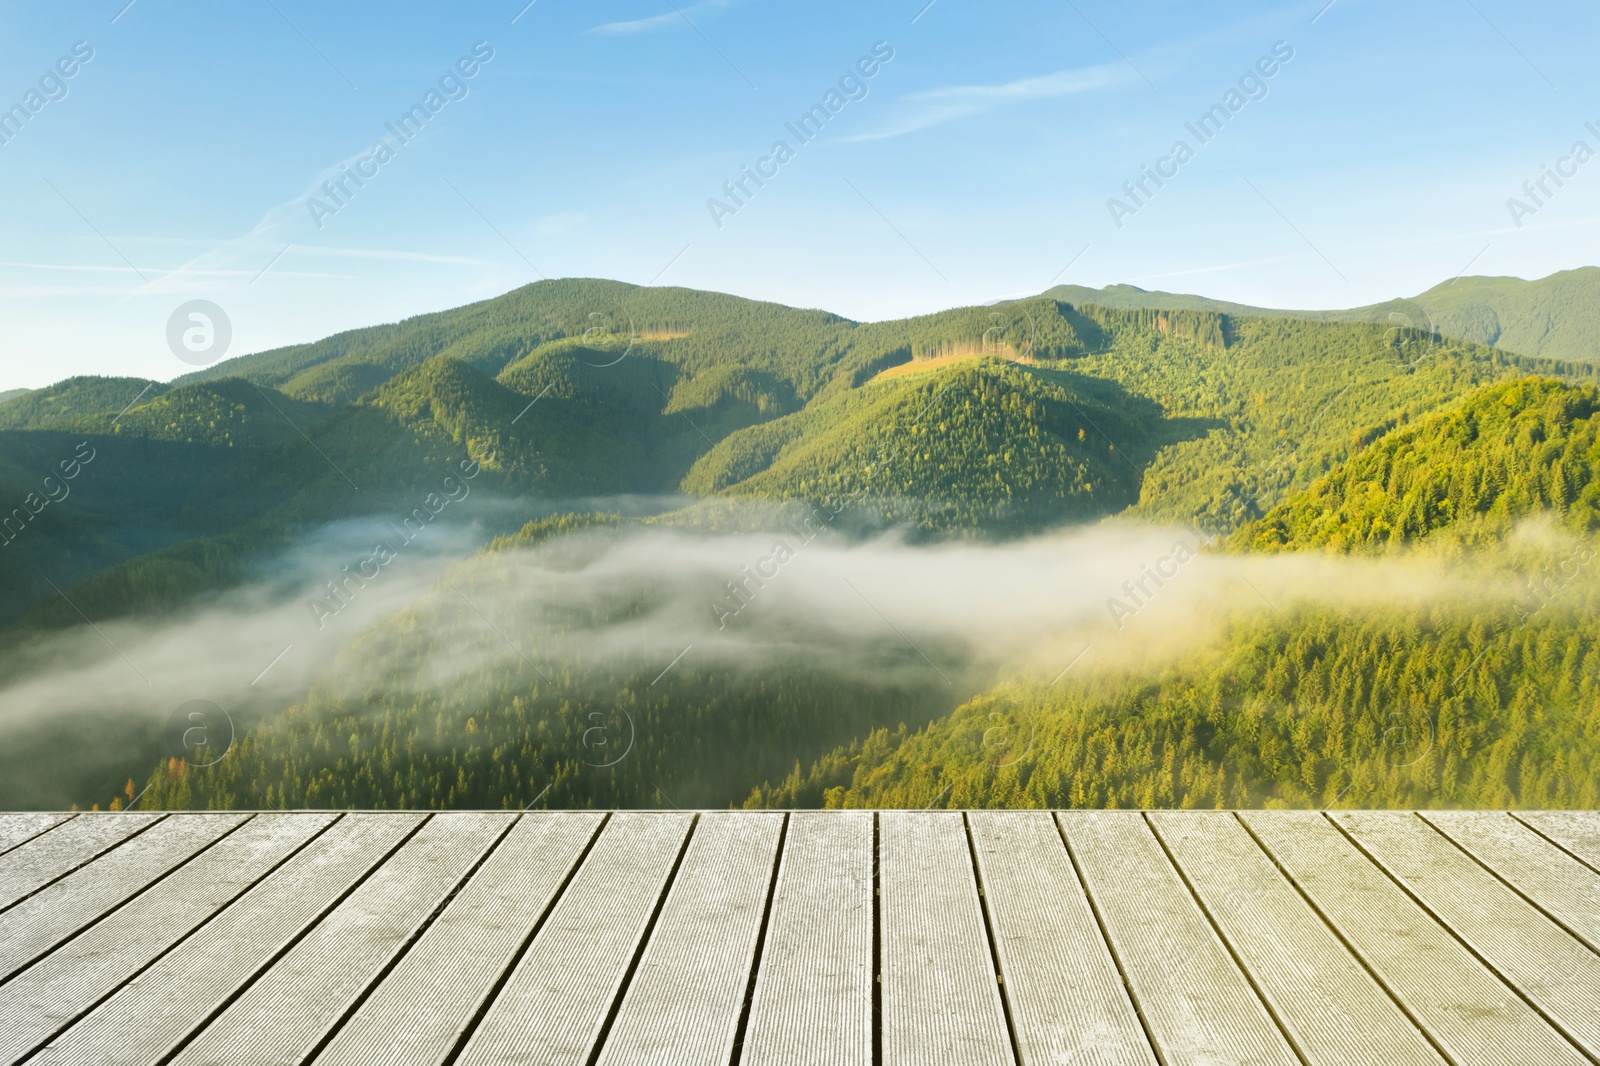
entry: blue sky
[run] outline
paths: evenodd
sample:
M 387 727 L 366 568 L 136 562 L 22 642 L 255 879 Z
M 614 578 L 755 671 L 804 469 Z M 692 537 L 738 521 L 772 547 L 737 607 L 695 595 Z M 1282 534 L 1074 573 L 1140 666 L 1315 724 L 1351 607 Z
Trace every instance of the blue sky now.
M 0 3 L 0 107 L 45 101 L 0 148 L 0 388 L 37 387 L 79 372 L 169 378 L 189 369 L 166 346 L 167 319 L 185 300 L 213 300 L 231 319 L 231 356 L 483 299 L 542 277 L 591 276 L 720 290 L 875 320 L 1040 291 L 1054 282 L 1129 283 L 1275 306 L 1341 308 L 1414 293 L 1463 272 L 1534 277 L 1599 260 L 1600 160 L 1589 161 L 1515 227 L 1506 202 L 1583 139 L 1600 150 L 1600 69 L 1593 60 L 1600 10 L 1575 0 L 1523 6 L 1508 0 L 1319 0 L 1306 4 L 1172 0 L 946 0 L 881 3 L 667 0 L 332 4 L 292 0 L 116 0 L 88 3 Z M 1280 43 L 1294 54 L 1242 92 L 1222 131 L 1203 145 L 1187 128 Z M 824 129 L 804 144 L 786 128 L 850 74 Z M 439 109 L 408 144 L 387 129 L 432 89 Z M 1174 175 L 1136 206 L 1121 187 L 1158 163 Z M 756 165 L 777 173 L 735 206 L 722 187 Z M 371 175 L 337 204 L 319 190 L 344 165 Z M 1170 155 L 1181 138 L 1194 152 L 1180 167 Z M 1135 209 L 1114 224 L 1109 197 Z M 72 61 L 77 41 L 94 57 Z

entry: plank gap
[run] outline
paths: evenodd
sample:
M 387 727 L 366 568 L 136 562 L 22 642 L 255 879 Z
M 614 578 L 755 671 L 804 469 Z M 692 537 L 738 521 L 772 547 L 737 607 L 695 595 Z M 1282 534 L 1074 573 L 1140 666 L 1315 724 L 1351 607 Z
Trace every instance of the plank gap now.
M 55 1028 L 40 1038 L 37 1044 L 18 1059 L 18 1063 L 25 1062 L 58 1039 L 69 1029 L 88 1016 L 127 987 L 137 981 L 171 954 L 185 947 L 214 920 L 240 899 L 255 889 L 304 850 L 312 846 L 339 821 L 342 816 L 336 816 L 251 880 L 242 884 L 235 893 L 219 900 L 209 913 L 171 943 L 155 951 L 149 958 L 138 964 L 122 978 L 113 982 L 104 992 L 88 999 L 78 1011 L 60 1022 Z M 47 955 L 18 973 L 18 977 L 25 977 L 33 967 L 45 962 Z
M 202 1018 L 179 1040 L 152 1065 L 164 1066 L 180 1055 L 218 1017 L 240 998 L 265 974 L 325 920 L 337 907 L 380 869 L 434 817 L 430 813 L 399 838 L 395 844 L 301 928 L 298 932 L 262 963 L 228 995 Z
M 1565 846 L 1561 842 L 1542 830 L 1536 823 L 1521 817 L 1516 813 L 1508 810 L 1507 813 L 1520 824 L 1522 824 L 1585 867 L 1600 875 L 1600 867 Z
M 1458 1064 L 1459 1060 L 1448 1053 L 1446 1049 L 1391 985 L 1350 941 L 1293 875 L 1286 865 L 1257 835 L 1248 822 L 1236 812 L 1230 812 L 1251 838 L 1268 856 L 1289 883 L 1330 931 L 1335 938 L 1377 984 L 1434 1049 L 1447 1063 Z M 1319 812 L 1324 819 L 1333 822 L 1324 810 Z
M 1152 1032 L 1137 990 L 1128 976 L 1124 963 L 1108 930 L 1099 904 L 1056 812 L 1051 812 L 1051 821 L 1061 839 L 1076 876 L 1083 890 L 1101 937 L 1115 966 L 1151 1051 L 1161 1066 L 1173 1066 Z
M 509 819 L 506 826 L 454 884 L 432 910 L 417 926 L 406 940 L 355 997 L 347 1008 L 327 1026 L 325 1031 L 302 1057 L 301 1062 L 312 1063 L 336 1037 L 350 1018 L 357 1014 L 392 971 L 397 967 L 408 953 L 501 845 L 523 816 Z
M 1430 820 L 1421 816 L 1420 812 L 1414 812 L 1416 817 L 1453 847 L 1520 898 L 1538 913 L 1561 929 L 1579 943 L 1593 952 L 1600 954 L 1600 949 L 1596 949 L 1585 936 L 1571 927 L 1557 915 L 1549 911 L 1536 900 L 1461 843 Z
M 1580 1055 L 1592 1062 L 1600 1062 L 1562 1022 L 1547 1011 L 1475 946 L 1416 892 L 1365 847 L 1359 839 L 1335 818 L 1328 817 L 1328 821 L 1355 847 L 1360 854 L 1455 941 L 1497 981 L 1508 989 L 1554 1031 L 1570 1044 Z
M 129 906 L 195 860 L 254 820 L 256 815 L 250 814 L 193 853 L 180 859 L 140 888 L 65 936 L 46 950 L 11 972 L 0 977 L 0 986 L 22 975 L 29 968 L 41 962 Z M 125 842 L 130 842 L 142 834 L 136 834 Z M 42 886 L 41 891 L 50 886 Z
M 788 811 L 782 815 L 782 820 L 767 889 L 764 908 L 755 946 L 746 989 L 735 1033 L 730 1066 L 739 1066 L 743 1056 L 743 1046 L 746 1036 L 771 917 L 779 874 L 783 862 L 788 831 L 792 816 Z
M 8 903 L 0 905 L 0 913 L 6 912 L 17 906 L 88 865 L 97 859 L 139 836 L 166 819 L 168 815 L 164 814 L 153 818 L 147 823 L 126 836 L 121 838 L 93 853 L 83 860 Z M 31 838 L 18 846 L 35 841 L 64 826 L 72 824 L 79 819 L 69 819 Z M 105 817 L 120 817 L 108 813 Z
M 1000 991 L 1001 1004 L 1014 1061 L 1021 1066 L 1022 1056 L 1009 994 L 1006 990 L 994 929 L 994 920 L 991 914 L 984 888 L 982 870 L 977 858 L 975 845 L 972 835 L 968 812 L 962 810 L 961 817 L 968 850 L 968 856 L 977 890 L 990 958 L 992 971 Z
M 79 816 L 76 812 L 67 815 L 57 822 L 50 824 L 7 846 L 0 849 L 0 858 L 15 849 L 31 842 L 44 834 L 61 827 Z M 20 814 L 26 812 L 15 812 Z
M 689 830 L 685 833 L 672 866 L 660 889 L 655 905 L 635 947 L 632 958 L 619 983 L 615 995 L 586 1060 L 588 1066 L 596 1065 L 623 1004 L 635 973 L 647 949 L 661 913 L 701 820 L 701 815 L 697 812 L 691 816 Z
M 440 1066 L 454 1066 L 472 1037 L 541 931 L 550 915 L 563 897 L 572 880 L 576 877 L 613 816 L 608 810 L 596 825 L 589 839 L 572 864 L 520 945 L 463 1028 L 456 1042 L 441 1062 Z
M 1220 925 L 1154 823 L 1150 819 L 1149 811 L 1144 811 L 1140 815 L 1165 857 L 1176 873 L 1180 882 L 1193 900 L 1203 918 L 1272 1020 L 1288 1045 L 1303 1066 L 1313 1066 L 1301 1045 L 1234 946 L 1224 933 Z

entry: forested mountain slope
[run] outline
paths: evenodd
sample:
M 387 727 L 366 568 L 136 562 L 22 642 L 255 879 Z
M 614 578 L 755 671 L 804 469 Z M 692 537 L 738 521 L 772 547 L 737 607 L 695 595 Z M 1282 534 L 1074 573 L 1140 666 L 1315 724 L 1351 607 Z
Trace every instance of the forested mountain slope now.
M 687 658 L 628 634 L 679 604 L 672 589 L 686 579 L 702 588 L 693 623 L 671 614 L 673 632 L 699 632 L 704 608 L 718 593 L 715 577 L 648 568 L 630 581 L 592 587 L 582 576 L 631 534 L 618 517 L 585 513 L 535 522 L 454 571 L 447 585 L 365 635 L 299 705 L 257 728 L 213 767 L 172 760 L 158 767 L 143 804 L 152 807 L 493 807 L 720 806 L 789 766 L 798 751 L 820 751 L 889 723 L 923 722 L 954 707 L 954 696 L 895 635 L 848 643 L 822 628 L 763 623 L 756 655 L 702 650 Z M 558 585 L 577 581 L 574 591 L 549 598 L 496 595 L 499 589 Z M 479 604 L 494 604 L 495 623 L 480 624 Z M 843 664 L 866 662 L 872 680 Z M 954 674 L 955 660 L 933 652 Z
M 1287 617 L 1238 616 L 1206 657 L 1119 676 L 1109 668 L 1051 690 L 974 660 L 958 641 L 924 648 L 895 634 L 846 638 L 814 622 L 753 631 L 764 649 L 747 663 L 700 653 L 663 672 L 683 646 L 588 650 L 583 639 L 656 624 L 682 591 L 669 571 L 602 598 L 499 619 L 484 633 L 460 599 L 520 586 L 484 575 L 531 555 L 556 587 L 647 530 L 758 532 L 777 516 L 807 513 L 847 540 L 890 531 L 915 545 L 1010 543 L 1064 525 L 1119 520 L 1174 523 L 1278 555 L 1326 546 L 1361 556 L 1429 541 L 1496 547 L 1522 516 L 1549 509 L 1572 536 L 1592 530 L 1594 451 L 1592 367 L 1525 357 L 1385 321 L 1309 321 L 1189 308 L 1122 308 L 1041 298 L 872 324 L 713 294 L 587 281 L 542 282 L 481 304 L 232 361 L 167 386 L 131 379 L 75 379 L 0 403 L 0 486 L 20 505 L 75 448 L 92 451 L 64 498 L 40 508 L 0 550 L 6 648 L 88 621 L 178 615 L 216 591 L 254 581 L 277 555 L 339 523 L 403 517 L 465 462 L 478 472 L 473 508 L 449 511 L 481 543 L 539 516 L 615 507 L 654 518 L 537 520 L 417 607 L 377 622 L 295 706 L 262 722 L 215 772 L 163 766 L 154 803 L 502 805 L 544 795 L 546 804 L 677 804 L 858 802 L 1035 801 L 1309 802 L 1330 785 L 1382 801 L 1535 796 L 1566 802 L 1587 786 L 1552 769 L 1557 749 L 1498 748 L 1518 708 L 1553 715 L 1548 735 L 1572 739 L 1583 728 L 1593 674 L 1586 617 L 1565 606 L 1524 627 L 1483 628 L 1502 604 L 1465 619 L 1445 609 L 1351 614 L 1307 603 Z M 1448 707 L 1463 725 L 1455 770 L 1389 772 L 1368 741 L 1417 701 Z M 1056 734 L 1052 747 L 1008 768 L 966 759 L 962 729 L 1021 716 Z M 589 742 L 625 718 L 644 757 L 597 776 Z M 1489 751 L 1531 760 L 1516 779 L 1483 769 Z M 1316 764 L 1304 722 L 1328 721 Z M 507 648 L 566 648 L 553 658 L 504 655 Z M 440 689 L 439 664 L 476 664 Z M 728 590 L 707 586 L 694 625 Z M 454 635 L 429 620 L 460 615 Z M 150 760 L 129 747 L 139 777 Z
M 1035 299 L 872 325 L 714 294 L 590 281 L 541 282 L 482 304 L 235 360 L 166 386 L 134 379 L 76 378 L 0 405 L 1 452 L 32 447 L 18 436 L 50 429 L 84 434 L 109 459 L 76 504 L 53 517 L 71 533 L 38 544 L 30 567 L 1 574 L 18 592 L 4 611 L 10 621 L 33 609 L 32 626 L 72 623 L 76 617 L 43 579 L 93 600 L 97 618 L 142 609 L 141 587 L 165 605 L 179 586 L 201 592 L 237 581 L 242 562 L 312 524 L 400 509 L 465 457 L 484 466 L 492 492 L 543 502 L 631 493 L 854 502 L 849 525 L 870 528 L 905 522 L 922 537 L 1013 535 L 1122 511 L 1228 531 L 1331 467 L 1363 441 L 1482 382 L 1522 372 L 1567 373 L 1574 369 L 1387 326 L 1242 319 L 1204 311 L 1118 310 Z M 106 537 L 86 515 L 114 513 L 121 519 Z M 143 485 L 138 506 L 126 508 L 125 485 Z M 200 542 L 226 533 L 231 544 L 221 553 Z
M 1528 379 L 1480 390 L 1464 402 L 1388 434 L 1331 473 L 1272 509 L 1259 521 L 1235 535 L 1235 544 L 1260 552 L 1329 548 L 1345 552 L 1370 551 L 1415 544 L 1444 534 L 1460 544 L 1500 540 L 1520 518 L 1537 511 L 1552 511 L 1576 535 L 1592 534 L 1600 529 L 1600 398 L 1592 388 L 1574 389 L 1549 380 Z
M 1593 389 L 1527 379 L 1482 388 L 1450 408 L 1388 434 L 1233 537 L 1235 549 L 1276 552 L 1322 548 L 1362 554 L 1474 544 L 1481 552 L 1454 565 L 1484 582 L 1484 595 L 1470 601 L 1353 610 L 1310 604 L 1237 613 L 1214 646 L 1156 670 L 1109 668 L 1071 685 L 1005 682 L 921 731 L 879 731 L 755 791 L 747 802 L 757 806 L 1321 806 L 1596 806 L 1600 799 L 1600 584 L 1590 564 L 1596 558 L 1597 395 Z M 1029 738 L 1025 755 L 998 760 L 988 740 L 998 731 Z M 1561 530 L 1525 543 L 1513 536 L 1520 524 L 1543 516 Z M 1524 588 L 1511 597 L 1488 591 L 1509 581 Z
M 1293 806 L 1592 805 L 1600 801 L 1600 757 L 1590 740 L 1600 724 L 1600 587 L 1586 564 L 1594 558 L 1592 493 L 1556 485 L 1593 485 L 1600 461 L 1593 444 L 1596 391 L 1531 378 L 1482 387 L 1448 409 L 1391 432 L 1236 536 L 1240 547 L 1260 542 L 1287 515 L 1323 514 L 1381 484 L 1385 499 L 1412 500 L 1416 479 L 1396 472 L 1393 457 L 1423 457 L 1423 442 L 1440 441 L 1439 468 L 1472 485 L 1484 470 L 1499 471 L 1507 491 L 1482 496 L 1480 508 L 1430 509 L 1421 524 L 1395 523 L 1393 538 L 1354 538 L 1343 551 L 1368 554 L 1430 544 L 1452 530 L 1482 552 L 1450 563 L 1450 580 L 1481 588 L 1469 596 L 1348 609 L 1312 596 L 1254 612 L 1228 607 L 1216 639 L 1169 662 L 1136 667 L 1113 658 L 1060 684 L 1010 676 L 988 682 L 947 715 L 967 684 L 942 688 L 909 650 L 890 639 L 879 649 L 884 681 L 874 684 L 827 668 L 828 659 L 775 652 L 745 667 L 695 665 L 651 679 L 666 656 L 564 657 L 551 674 L 531 663 L 473 672 L 471 681 L 432 689 L 420 679 L 430 663 L 462 656 L 464 647 L 415 615 L 384 626 L 298 709 L 257 731 L 224 765 L 199 772 L 175 760 L 154 777 L 157 804 L 505 804 L 536 793 L 554 805 L 625 804 L 727 802 L 740 781 L 765 773 L 745 802 L 773 806 Z M 545 547 L 545 566 L 580 569 L 603 552 L 584 530 L 617 528 L 619 520 L 593 516 L 535 523 L 495 551 Z M 653 606 L 661 594 L 634 584 L 602 610 L 560 611 L 514 630 L 537 649 Z M 615 739 L 623 730 L 647 754 L 597 775 L 594 737 Z M 1519 541 L 1517 525 L 1544 516 L 1562 530 Z M 938 676 L 963 677 L 960 653 L 936 651 Z M 386 678 L 383 684 L 352 692 L 341 680 L 354 676 Z M 1089 641 L 1115 647 L 1116 625 Z M 1541 435 L 1551 450 L 1524 445 Z
M 1512 277 L 1467 276 L 1445 282 L 1415 296 L 1347 310 L 1280 310 L 1254 307 L 1192 295 L 1148 291 L 1126 284 L 1097 289 L 1074 285 L 1058 285 L 1042 295 L 1080 305 L 1093 304 L 1127 309 L 1148 308 L 1204 310 L 1246 317 L 1292 318 L 1311 321 L 1372 322 L 1387 326 L 1433 329 L 1443 336 L 1496 347 L 1519 354 L 1590 363 L 1600 362 L 1600 267 L 1590 266 L 1559 272 L 1535 281 Z

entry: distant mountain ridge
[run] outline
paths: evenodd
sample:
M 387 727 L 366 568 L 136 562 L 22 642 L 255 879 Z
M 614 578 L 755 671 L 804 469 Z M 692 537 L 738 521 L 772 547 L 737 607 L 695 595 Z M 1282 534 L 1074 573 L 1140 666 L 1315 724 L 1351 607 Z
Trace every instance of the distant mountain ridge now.
M 1189 309 L 1252 317 L 1294 318 L 1314 321 L 1379 323 L 1422 329 L 1432 328 L 1444 336 L 1497 347 L 1517 354 L 1600 364 L 1600 267 L 1586 266 L 1531 280 L 1512 277 L 1468 276 L 1441 283 L 1416 296 L 1345 310 L 1300 310 L 1261 308 L 1196 295 L 1149 291 L 1125 283 L 1098 289 L 1075 285 L 1059 285 L 1041 295 L 1077 304 L 1093 304 L 1122 309 Z
M 1211 307 L 1110 307 L 1170 298 L 1133 289 L 1060 290 L 1078 302 L 1044 297 L 873 323 L 722 294 L 588 279 L 539 281 L 484 302 L 229 360 L 166 384 L 135 378 L 77 377 L 0 402 L 0 482 L 20 528 L 42 508 L 32 481 L 85 439 L 101 456 L 64 506 L 49 509 L 59 535 L 0 538 L 0 628 L 39 608 L 36 624 L 77 624 L 77 613 L 51 586 L 96 618 L 138 611 L 236 581 L 242 564 L 297 530 L 397 508 L 465 457 L 481 463 L 491 492 L 537 504 L 622 494 L 819 502 L 847 497 L 863 530 L 896 524 L 921 537 L 1004 537 L 1122 512 L 1151 521 L 1199 521 L 1227 533 L 1385 432 L 1490 381 L 1530 374 L 1593 380 L 1600 362 L 1566 363 L 1443 338 L 1369 312 L 1350 321 L 1308 320 Z
M 889 527 L 907 541 L 998 540 L 1110 517 L 1185 524 L 1282 550 L 1353 549 L 1491 533 L 1536 511 L 1553 511 L 1586 536 L 1600 519 L 1598 360 L 1567 362 L 1456 340 L 1417 303 L 1304 318 L 1127 289 L 1087 290 L 872 324 L 714 293 L 571 278 L 537 283 L 475 305 L 235 359 L 166 385 L 134 378 L 76 378 L 0 403 L 0 498 L 12 522 L 0 539 L 0 664 L 23 670 L 49 632 L 117 618 L 159 621 L 219 590 L 247 585 L 312 532 L 412 511 L 466 462 L 480 510 L 451 509 L 443 520 L 481 544 L 532 519 L 508 546 L 622 521 L 592 514 L 601 499 L 646 525 L 691 532 L 744 530 L 793 504 L 851 541 Z M 631 655 L 599 671 L 575 660 L 547 679 L 528 662 L 481 672 L 437 703 L 402 688 L 349 692 L 329 674 L 205 774 L 164 753 L 145 806 L 526 806 L 530 795 L 558 805 L 649 806 L 662 788 L 689 805 L 855 801 L 1084 804 L 1331 802 L 1358 776 L 1350 802 L 1588 803 L 1600 782 L 1600 757 L 1569 784 L 1556 771 L 1577 737 L 1600 735 L 1590 699 L 1593 657 L 1540 653 L 1504 675 L 1518 694 L 1509 719 L 1491 685 L 1450 686 L 1486 649 L 1475 618 L 1441 620 L 1443 642 L 1422 636 L 1428 621 L 1390 613 L 1366 618 L 1273 619 L 1229 646 L 1223 669 L 1095 691 L 992 688 L 947 719 L 960 692 L 918 666 L 916 684 L 861 682 L 779 656 L 751 674 L 695 658 L 663 677 L 654 655 Z M 0 806 L 32 779 L 65 804 L 156 765 L 160 738 L 135 736 L 103 763 L 81 756 L 58 721 L 0 759 Z M 1372 742 L 1394 732 L 1387 715 L 1447 703 L 1471 728 L 1440 740 L 1442 769 L 1395 775 Z M 971 757 L 972 724 L 1011 719 L 1037 699 L 1041 734 L 1028 782 Z M 373 676 L 421 676 L 455 645 L 431 641 L 401 613 L 372 629 Z M 640 588 L 619 601 L 517 625 L 516 641 L 569 640 L 595 625 L 634 624 L 667 589 Z M 1574 594 L 1523 631 L 1497 630 L 1495 664 L 1569 632 L 1596 648 L 1600 614 Z M 642 745 L 625 772 L 596 776 L 580 750 L 596 718 L 626 706 Z M 1560 713 L 1548 745 L 1523 745 L 1514 716 L 1548 704 Z M 922 658 L 888 633 L 867 649 L 888 664 Z M 63 458 L 94 454 L 70 487 L 44 480 Z M 1296 726 L 1302 706 L 1326 721 L 1330 748 Z M 1260 720 L 1255 700 L 1293 692 L 1288 711 Z M 958 652 L 930 646 L 928 662 L 959 666 Z M 794 636 L 775 616 L 770 639 L 787 648 Z M 1476 755 L 1486 729 L 1496 750 Z

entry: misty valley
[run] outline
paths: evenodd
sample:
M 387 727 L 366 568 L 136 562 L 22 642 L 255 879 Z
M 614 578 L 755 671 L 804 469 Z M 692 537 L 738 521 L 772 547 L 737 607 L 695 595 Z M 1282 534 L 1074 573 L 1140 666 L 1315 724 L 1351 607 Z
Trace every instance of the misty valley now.
M 1349 312 L 1283 312 L 1131 288 L 1060 288 L 1032 297 L 876 324 L 708 292 L 594 280 L 541 281 L 479 304 L 232 359 L 170 382 L 82 376 L 0 400 L 0 626 L 0 807 L 27 809 L 950 807 L 1592 807 L 1600 802 L 1600 585 L 1594 560 L 1600 521 L 1600 268 L 1530 282 L 1487 278 Z M 1524 344 L 1524 322 L 1555 301 L 1560 320 Z

